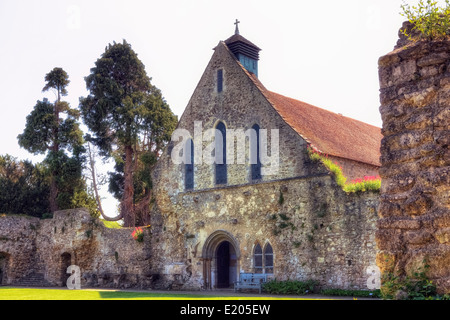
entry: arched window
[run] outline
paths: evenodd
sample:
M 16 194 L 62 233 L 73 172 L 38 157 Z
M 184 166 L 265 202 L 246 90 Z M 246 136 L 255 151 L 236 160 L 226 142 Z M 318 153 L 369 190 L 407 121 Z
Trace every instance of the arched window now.
M 215 146 L 215 163 L 216 184 L 227 184 L 227 176 L 226 153 L 226 128 L 223 122 L 219 122 L 216 127 Z
M 256 148 L 251 148 L 253 154 L 255 152 L 257 153 L 251 157 L 251 179 L 253 180 L 257 180 L 261 179 L 261 170 L 260 151 L 260 147 L 259 134 L 260 128 L 258 124 L 254 124 L 252 128 L 254 131 L 255 135 L 253 135 L 254 139 L 254 140 L 250 142 L 256 144 Z
M 186 143 L 186 145 L 184 149 L 185 151 L 185 188 L 186 190 L 190 190 L 194 188 L 194 144 L 191 138 Z
M 223 71 L 224 70 L 220 69 L 218 70 L 217 71 L 217 90 L 219 93 L 223 91 Z
M 273 260 L 274 262 L 273 255 L 273 251 L 272 247 L 269 242 L 266 245 L 263 250 L 260 245 L 261 244 L 257 243 L 254 248 L 253 256 L 254 266 L 254 272 L 257 273 L 273 274 L 274 269 Z
M 271 243 L 267 243 L 264 249 L 264 273 L 268 274 L 272 274 L 274 269 L 273 260 L 273 250 L 271 245 L 269 244 Z
M 254 249 L 254 265 L 255 273 L 263 273 L 263 258 L 262 249 L 258 242 Z

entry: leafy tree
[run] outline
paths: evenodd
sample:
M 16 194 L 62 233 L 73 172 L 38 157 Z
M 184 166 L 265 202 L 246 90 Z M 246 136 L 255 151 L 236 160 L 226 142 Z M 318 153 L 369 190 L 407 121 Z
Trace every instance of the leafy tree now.
M 45 76 L 46 84 L 43 88 L 43 92 L 53 90 L 57 98 L 54 103 L 49 102 L 47 98 L 37 102 L 32 112 L 27 116 L 25 129 L 18 137 L 19 145 L 34 154 L 47 154 L 45 163 L 50 179 L 50 194 L 49 198 L 50 208 L 52 212 L 70 207 L 71 198 L 81 185 L 82 178 L 81 173 L 84 152 L 82 134 L 78 124 L 79 111 L 70 107 L 68 103 L 60 99 L 67 94 L 66 88 L 70 82 L 67 73 L 61 68 L 55 68 Z M 66 151 L 73 151 L 72 159 L 67 156 Z
M 80 98 L 80 104 L 81 114 L 85 123 L 93 134 L 90 141 L 96 145 L 103 156 L 113 156 L 116 160 L 116 175 L 113 183 L 118 191 L 114 193 L 121 200 L 119 219 L 124 218 L 124 226 L 135 226 L 136 222 L 141 223 L 140 219 L 136 220 L 136 201 L 140 200 L 143 207 L 148 207 L 150 199 L 150 192 L 151 186 L 148 174 L 145 178 L 139 175 L 146 170 L 144 162 L 149 161 L 154 164 L 163 147 L 170 139 L 170 135 L 176 124 L 177 120 L 164 100 L 159 89 L 151 84 L 151 80 L 147 75 L 144 66 L 125 39 L 122 43 L 109 44 L 102 55 L 95 63 L 95 67 L 91 69 L 90 75 L 85 78 L 90 95 Z M 138 183 L 142 185 L 144 191 L 139 190 L 139 198 L 136 193 Z
M 48 158 L 44 162 L 33 165 L 30 161 L 20 161 L 9 155 L 0 155 L 0 213 L 17 214 L 23 214 L 41 218 L 50 213 L 49 197 L 50 193 L 50 179 Z M 66 174 L 67 183 L 58 182 L 60 193 L 58 197 L 58 203 L 64 209 L 84 207 L 90 211 L 91 216 L 98 217 L 99 215 L 96 203 L 91 191 L 87 189 L 84 181 L 77 176 L 74 178 Z M 78 166 L 75 160 L 65 156 L 62 160 L 62 166 Z M 75 170 L 71 169 L 67 170 L 71 175 L 79 169 Z
M 82 171 L 86 162 L 85 149 L 83 145 L 79 145 L 74 147 L 71 158 L 62 150 L 55 152 L 50 152 L 43 163 L 47 171 L 46 172 L 47 176 L 52 177 L 52 181 L 55 181 L 58 188 L 57 204 L 60 209 L 87 208 L 93 217 L 97 217 L 100 215 L 94 195 L 93 191 L 88 188 Z M 53 177 L 54 172 L 58 173 Z
M 45 174 L 45 168 L 40 164 L 34 165 L 28 161 L 19 161 L 15 158 L 9 155 L 2 155 L 0 158 L 0 212 L 11 214 L 24 214 L 37 217 L 41 217 L 50 211 L 49 202 L 49 194 L 50 190 L 48 180 Z

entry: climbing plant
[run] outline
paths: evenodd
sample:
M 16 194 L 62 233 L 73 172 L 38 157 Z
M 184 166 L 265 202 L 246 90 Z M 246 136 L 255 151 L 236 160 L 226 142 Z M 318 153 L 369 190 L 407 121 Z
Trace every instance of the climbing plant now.
M 369 191 L 373 191 L 378 192 L 381 187 L 381 178 L 378 176 L 366 176 L 361 179 L 357 179 L 353 180 L 349 183 L 347 183 L 347 179 L 343 173 L 341 167 L 336 163 L 331 160 L 327 155 L 320 152 L 311 146 L 308 146 L 307 151 L 309 158 L 313 161 L 317 162 L 321 162 L 333 175 L 337 184 L 347 193 L 352 193 Z

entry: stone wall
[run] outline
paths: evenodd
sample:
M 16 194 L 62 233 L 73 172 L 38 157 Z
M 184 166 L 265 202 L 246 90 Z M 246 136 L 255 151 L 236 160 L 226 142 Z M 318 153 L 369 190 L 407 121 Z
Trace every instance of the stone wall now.
M 307 174 L 306 170 L 302 165 L 306 156 L 306 152 L 298 152 L 306 148 L 306 142 L 290 127 L 286 123 L 270 104 L 236 60 L 225 44 L 221 42 L 216 48 L 213 56 L 199 82 L 176 128 L 187 130 L 193 139 L 195 132 L 194 122 L 201 123 L 204 132 L 209 129 L 214 129 L 218 122 L 222 121 L 228 130 L 240 130 L 244 132 L 249 129 L 255 124 L 259 125 L 261 129 L 268 130 L 268 148 L 269 154 L 271 149 L 271 129 L 279 130 L 279 145 L 282 155 L 279 159 L 279 168 L 271 175 L 264 175 L 261 180 L 266 181 L 298 176 Z M 227 174 L 228 180 L 227 185 L 238 185 L 251 183 L 250 165 L 248 165 L 249 153 L 248 145 L 244 150 L 246 165 L 238 164 L 237 148 L 242 144 L 236 143 L 234 162 L 228 157 Z M 174 175 L 169 184 L 165 186 L 172 194 L 184 190 L 184 171 L 182 167 L 173 167 L 170 157 L 173 145 L 178 143 L 172 143 L 164 157 L 158 164 L 160 171 L 169 170 L 173 175 L 176 169 L 177 176 Z M 204 163 L 195 165 L 195 176 L 194 183 L 195 189 L 200 190 L 215 187 L 215 166 L 202 162 Z M 219 69 L 223 71 L 223 92 L 217 92 L 216 74 Z M 194 140 L 195 146 L 205 151 L 212 141 L 207 140 L 203 141 L 200 135 L 200 142 Z
M 186 289 L 215 288 L 216 267 L 215 254 L 221 240 L 229 241 L 234 247 L 238 258 L 232 276 L 236 277 L 239 272 L 255 272 L 253 256 L 255 244 L 259 243 L 262 247 L 269 242 L 273 248 L 274 256 L 274 277 L 280 280 L 317 280 L 322 288 L 367 289 L 367 267 L 376 265 L 375 233 L 377 217 L 378 193 L 346 194 L 336 184 L 332 176 L 323 173 L 288 179 L 284 179 L 251 185 L 241 185 L 178 193 L 169 203 L 164 204 L 163 212 L 155 213 L 152 223 L 153 231 L 157 234 L 152 245 L 155 253 L 154 271 L 161 274 L 160 288 L 179 288 Z M 170 176 L 166 176 L 164 180 L 170 180 Z
M 380 173 L 382 178 L 381 200 L 379 210 L 380 217 L 377 235 L 377 244 L 380 251 L 377 257 L 378 264 L 384 273 L 394 272 L 411 275 L 421 267 L 425 258 L 430 266 L 428 275 L 438 286 L 439 292 L 450 292 L 450 178 L 449 174 L 450 156 L 449 148 L 450 138 L 450 41 L 410 43 L 402 36 L 395 50 L 379 59 L 380 96 L 381 104 L 380 111 L 383 119 L 382 162 Z
M 223 43 L 219 43 L 177 127 L 188 130 L 195 140 L 194 122 L 200 122 L 204 130 L 213 128 L 222 120 L 228 129 L 249 129 L 256 123 L 264 130 L 279 129 L 279 166 L 277 171 L 252 182 L 249 162 L 228 164 L 227 184 L 215 185 L 215 165 L 195 163 L 193 190 L 186 190 L 184 181 L 185 165 L 172 163 L 171 152 L 177 143 L 172 142 L 159 160 L 154 173 L 154 199 L 151 216 L 151 229 L 147 230 L 144 243 L 138 243 L 130 237 L 131 229 L 109 230 L 83 210 L 56 211 L 53 219 L 41 220 L 6 216 L 0 218 L 0 266 L 7 265 L 3 283 L 14 284 L 29 273 L 39 273 L 52 285 L 64 285 L 66 267 L 70 264 L 79 265 L 82 273 L 82 286 L 121 287 L 133 287 L 163 289 L 213 289 L 217 286 L 219 246 L 229 242 L 230 284 L 237 280 L 240 272 L 255 272 L 254 249 L 257 243 L 264 247 L 269 243 L 273 249 L 274 265 L 273 276 L 280 280 L 316 280 L 323 288 L 366 289 L 367 268 L 375 264 L 375 234 L 379 193 L 346 194 L 337 184 L 326 168 L 319 162 L 311 161 L 306 151 L 307 142 L 283 120 Z M 376 168 L 345 160 L 344 169 L 362 175 L 371 175 Z M 217 70 L 223 70 L 223 90 L 218 93 L 216 83 Z M 205 150 L 211 141 L 201 141 L 195 144 Z M 273 141 L 269 138 L 269 151 Z M 22 269 L 14 270 L 19 263 Z M 248 160 L 248 149 L 244 156 Z
M 274 276 L 281 280 L 317 280 L 322 287 L 367 289 L 366 267 L 375 265 L 375 224 L 377 219 L 378 193 L 356 194 L 347 195 L 337 184 L 324 166 L 310 161 L 306 151 L 307 143 L 278 114 L 238 63 L 223 43 L 219 43 L 178 125 L 178 129 L 186 129 L 193 135 L 195 122 L 201 122 L 204 130 L 215 127 L 218 120 L 225 122 L 227 129 L 249 129 L 256 123 L 263 129 L 279 129 L 279 169 L 274 175 L 266 175 L 259 181 L 251 181 L 249 164 L 228 164 L 228 183 L 224 185 L 215 185 L 214 164 L 194 165 L 194 190 L 184 190 L 184 166 L 172 162 L 171 156 L 172 144 L 162 156 L 154 172 L 155 200 L 152 216 L 154 272 L 160 274 L 159 288 L 207 289 L 215 288 L 218 276 L 217 251 L 221 242 L 229 242 L 232 248 L 230 276 L 232 281 L 237 279 L 239 272 L 255 272 L 253 254 L 256 243 L 263 245 L 270 243 L 274 252 Z M 223 91 L 218 93 L 216 87 L 216 75 L 219 68 L 223 73 Z M 369 175 L 378 168 L 361 166 L 361 176 Z M 350 169 L 362 164 L 346 161 L 346 168 Z M 210 143 L 203 141 L 203 148 Z
M 0 283 L 4 285 L 9 284 L 33 272 L 34 268 L 37 264 L 35 252 L 36 250 L 36 240 L 37 230 L 40 220 L 36 218 L 24 216 L 17 216 L 13 217 L 7 216 L 0 216 L 0 267 L 2 270 L 2 276 Z
M 145 230 L 144 242 L 138 243 L 131 236 L 132 229 L 107 229 L 100 220 L 91 218 L 87 210 L 81 209 L 55 212 L 52 219 L 39 220 L 35 218 L 15 216 L 0 216 L 0 254 L 6 257 L 3 275 L 3 284 L 15 285 L 31 274 L 42 274 L 46 284 L 56 286 L 65 286 L 67 277 L 66 270 L 69 265 L 76 265 L 80 267 L 82 275 L 82 286 L 93 287 L 111 287 L 120 288 L 135 287 L 142 288 L 151 287 L 153 280 L 153 275 L 151 271 L 151 235 L 149 230 Z

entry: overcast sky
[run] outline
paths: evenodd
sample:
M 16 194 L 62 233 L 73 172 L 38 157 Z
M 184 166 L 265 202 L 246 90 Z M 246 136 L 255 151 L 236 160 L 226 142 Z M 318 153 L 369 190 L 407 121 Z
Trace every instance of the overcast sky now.
M 80 1 L 52 0 L 43 1 L 29 0 L 0 0 L 0 110 L 0 154 L 10 154 L 21 159 L 36 159 L 17 145 L 17 137 L 24 129 L 26 117 L 38 101 L 46 97 L 51 101 L 56 100 L 51 92 L 42 93 L 45 75 L 55 67 L 61 67 L 69 74 L 70 82 L 66 99 L 73 107 L 78 106 L 79 97 L 87 95 L 84 79 L 109 43 L 127 41 L 137 53 L 154 85 L 160 89 L 175 114 L 181 116 L 218 42 L 226 39 L 234 33 L 234 21 L 239 18 L 241 34 L 261 48 L 259 66 L 259 78 L 269 90 L 381 127 L 377 58 L 392 51 L 398 37 L 398 30 L 405 19 L 400 15 L 402 0 L 324 0 L 320 1 L 302 0 L 225 0 L 171 0 L 157 1 L 129 0 L 125 1 L 99 0 Z

